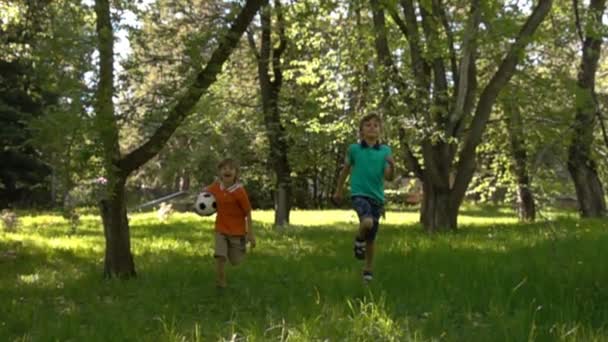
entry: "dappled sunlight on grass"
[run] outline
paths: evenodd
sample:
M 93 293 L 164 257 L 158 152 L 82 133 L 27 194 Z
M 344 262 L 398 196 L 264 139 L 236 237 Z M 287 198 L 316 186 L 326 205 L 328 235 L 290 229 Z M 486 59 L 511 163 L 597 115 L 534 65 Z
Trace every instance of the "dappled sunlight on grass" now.
M 313 211 L 293 210 L 290 215 L 290 224 L 297 226 L 322 226 L 347 224 L 358 225 L 358 218 L 354 210 L 327 210 Z M 472 226 L 493 225 L 516 224 L 518 223 L 516 215 L 507 215 L 499 217 L 485 216 L 470 216 L 465 214 L 459 215 L 458 222 L 464 226 L 470 225 Z M 382 220 L 382 224 L 405 225 L 415 225 L 419 224 L 419 212 L 415 211 L 387 211 L 385 216 Z M 255 210 L 253 214 L 253 220 L 270 225 L 274 222 L 274 211 Z
M 41 215 L 31 215 L 27 215 L 21 216 L 19 218 L 24 226 L 43 226 L 49 224 L 49 225 L 56 224 L 65 224 L 65 219 L 57 214 L 53 215 L 49 214 Z
M 328 210 L 316 211 L 292 210 L 290 214 L 290 224 L 297 226 L 310 226 L 331 225 L 348 222 L 354 223 L 357 218 L 353 210 Z M 261 223 L 268 224 L 274 223 L 274 211 L 266 210 L 255 210 L 252 214 L 253 220 Z
M 431 341 L 505 341 L 552 340 L 607 341 L 608 292 L 603 284 L 608 277 L 604 253 L 608 240 L 605 220 L 561 220 L 520 225 L 509 210 L 471 208 L 459 218 L 460 229 L 455 233 L 428 235 L 418 223 L 418 211 L 389 211 L 382 222 L 378 238 L 373 283 L 365 285 L 361 279 L 361 263 L 352 257 L 352 242 L 358 222 L 353 210 L 292 211 L 291 226 L 281 229 L 273 228 L 274 212 L 256 210 L 253 215 L 258 247 L 248 251 L 246 261 L 240 267 L 227 267 L 228 289 L 219 292 L 214 288 L 213 217 L 200 217 L 191 213 L 176 213 L 162 223 L 153 212 L 130 215 L 131 241 L 138 277 L 129 281 L 102 281 L 104 237 L 99 218 L 93 215 L 84 216 L 83 224 L 72 236 L 67 222 L 57 215 L 28 216 L 16 233 L 0 232 L 0 251 L 10 251 L 1 255 L 0 298 L 4 304 L 0 314 L 0 340 L 45 340 L 246 341 Z
M 518 224 L 518 220 L 516 216 L 508 217 L 479 217 L 475 216 L 459 215 L 458 219 L 458 223 L 460 228 L 465 228 L 468 226 L 484 226 L 501 225 L 505 225 L 509 224 L 511 225 Z

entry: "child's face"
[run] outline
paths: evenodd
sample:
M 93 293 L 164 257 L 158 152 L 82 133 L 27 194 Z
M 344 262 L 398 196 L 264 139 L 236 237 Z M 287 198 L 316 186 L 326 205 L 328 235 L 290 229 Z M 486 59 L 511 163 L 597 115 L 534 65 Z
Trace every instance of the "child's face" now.
M 371 120 L 364 122 L 361 129 L 362 138 L 365 139 L 376 140 L 379 138 L 381 130 L 381 126 L 379 121 L 375 119 L 371 119 Z
M 219 170 L 219 176 L 223 183 L 227 184 L 231 184 L 235 182 L 236 180 L 237 170 L 233 167 L 230 165 L 223 165 Z

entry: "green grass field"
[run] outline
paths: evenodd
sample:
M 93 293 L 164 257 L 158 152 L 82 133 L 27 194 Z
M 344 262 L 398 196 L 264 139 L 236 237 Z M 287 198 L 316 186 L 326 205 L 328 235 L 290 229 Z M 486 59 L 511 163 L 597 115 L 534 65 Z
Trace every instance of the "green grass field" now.
M 212 232 L 213 221 L 190 214 L 176 214 L 167 222 L 161 224 L 153 213 L 134 215 L 131 219 L 132 245 L 139 277 L 127 281 L 102 279 L 103 235 L 97 216 L 85 216 L 77 234 L 70 236 L 68 224 L 59 215 L 22 216 L 20 230 L 15 233 L 0 232 L 0 341 L 536 341 L 608 341 L 608 269 L 607 264 L 608 232 L 605 221 L 580 221 L 571 217 L 559 217 L 553 223 L 518 224 L 509 211 L 467 208 L 459 219 L 460 232 L 436 236 L 425 235 L 417 224 L 418 212 L 388 212 L 378 235 L 374 281 L 367 286 L 360 279 L 361 263 L 353 258 L 351 251 L 356 219 L 353 211 L 293 211 L 292 216 L 293 227 L 281 232 L 271 229 L 273 214 L 267 211 L 254 211 L 258 246 L 241 266 L 227 269 L 229 287 L 220 293 L 214 286 Z

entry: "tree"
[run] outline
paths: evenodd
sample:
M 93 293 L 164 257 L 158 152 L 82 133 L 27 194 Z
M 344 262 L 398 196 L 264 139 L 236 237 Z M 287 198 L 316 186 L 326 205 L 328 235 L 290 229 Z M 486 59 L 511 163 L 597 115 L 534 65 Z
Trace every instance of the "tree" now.
M 34 188 L 47 188 L 46 178 L 50 173 L 50 167 L 42 160 L 40 150 L 31 142 L 32 134 L 28 129 L 30 122 L 44 115 L 45 107 L 56 105 L 58 96 L 43 84 L 46 76 L 39 66 L 35 49 L 47 29 L 45 12 L 48 2 L 42 2 L 24 4 L 12 3 L 2 4 L 1 11 L 13 12 L 14 16 L 10 15 L 0 20 L 0 48 L 2 52 L 0 59 L 0 207 L 41 201 L 34 200 Z
M 100 203 L 106 243 L 104 273 L 106 277 L 131 277 L 136 275 L 134 262 L 130 247 L 129 225 L 126 213 L 125 192 L 125 185 L 129 175 L 157 154 L 178 127 L 191 112 L 203 94 L 215 80 L 223 65 L 230 55 L 257 11 L 266 2 L 262 0 L 248 0 L 240 10 L 228 31 L 219 39 L 219 43 L 204 68 L 200 70 L 187 88 L 182 90 L 160 125 L 148 140 L 132 151 L 122 155 L 119 144 L 119 131 L 117 125 L 113 100 L 114 92 L 114 37 L 110 13 L 110 5 L 108 0 L 96 0 L 95 5 L 99 53 L 99 77 L 95 103 L 96 125 L 103 150 L 104 169 L 107 175 L 106 196 Z
M 390 83 L 390 90 L 398 93 L 416 123 L 412 128 L 425 134 L 419 138 L 420 150 L 416 151 L 408 140 L 407 130 L 402 129 L 400 134 L 402 147 L 407 166 L 423 183 L 423 199 L 421 207 L 421 221 L 426 230 L 430 232 L 456 229 L 458 212 L 476 168 L 476 148 L 480 143 L 494 104 L 500 92 L 511 78 L 533 34 L 553 5 L 551 0 L 540 0 L 510 44 L 502 61 L 483 89 L 477 95 L 478 75 L 478 43 L 482 18 L 486 27 L 492 25 L 493 17 L 482 16 L 482 12 L 489 12 L 498 7 L 472 0 L 466 23 L 451 24 L 447 13 L 454 13 L 456 17 L 463 15 L 462 11 L 439 0 L 416 3 L 412 0 L 401 1 L 401 14 L 395 5 L 388 4 L 384 9 L 378 0 L 370 0 L 374 21 L 378 62 Z M 408 42 L 410 74 L 413 78 L 413 86 L 401 76 L 389 47 L 384 12 L 387 11 Z M 403 108 L 389 96 L 387 100 L 387 109 L 395 116 Z M 462 36 L 458 62 L 455 38 Z
M 509 135 L 509 145 L 512 158 L 512 171 L 516 179 L 517 189 L 517 194 L 518 214 L 520 221 L 534 221 L 536 217 L 536 207 L 528 168 L 529 160 L 528 153 L 526 147 L 525 135 L 521 110 L 517 102 L 512 102 L 504 101 L 502 105 L 506 116 Z
M 280 0 L 274 0 L 274 8 L 276 15 L 276 33 L 280 39 L 277 46 L 273 48 L 272 35 L 272 8 L 269 4 L 260 11 L 261 23 L 261 35 L 260 50 L 257 49 L 253 34 L 248 34 L 250 44 L 258 62 L 258 74 L 261 92 L 262 108 L 267 136 L 270 146 L 269 163 L 275 174 L 276 179 L 275 188 L 275 225 L 280 227 L 289 223 L 289 217 L 292 199 L 292 191 L 291 168 L 288 158 L 288 144 L 286 132 L 281 120 L 281 110 L 279 104 L 280 93 L 283 83 L 283 66 L 282 56 L 286 48 L 287 42 L 285 31 L 285 24 L 282 6 Z M 269 72 L 272 67 L 272 76 Z
M 598 175 L 596 163 L 590 153 L 594 138 L 594 133 L 599 113 L 599 106 L 595 89 L 595 79 L 603 41 L 602 32 L 602 19 L 606 6 L 606 0 L 591 0 L 589 7 L 588 19 L 583 32 L 580 28 L 580 24 L 577 20 L 577 26 L 579 27 L 582 46 L 581 50 L 582 56 L 577 78 L 576 103 L 576 114 L 574 119 L 572 139 L 569 147 L 568 168 L 575 186 L 579 207 L 581 217 L 603 217 L 606 213 L 606 206 L 603 187 Z M 578 2 L 574 1 L 576 14 L 578 12 Z

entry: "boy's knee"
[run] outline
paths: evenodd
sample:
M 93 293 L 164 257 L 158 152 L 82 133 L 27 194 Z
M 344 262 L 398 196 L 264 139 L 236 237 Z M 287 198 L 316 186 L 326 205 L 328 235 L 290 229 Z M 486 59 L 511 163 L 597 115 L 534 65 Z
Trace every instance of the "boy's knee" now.
M 227 257 L 225 256 L 216 255 L 215 257 L 216 261 L 217 262 L 223 264 L 227 261 Z
M 373 226 L 373 219 L 370 217 L 366 217 L 362 219 L 361 224 L 362 228 L 368 230 L 372 228 Z

